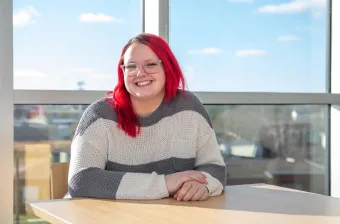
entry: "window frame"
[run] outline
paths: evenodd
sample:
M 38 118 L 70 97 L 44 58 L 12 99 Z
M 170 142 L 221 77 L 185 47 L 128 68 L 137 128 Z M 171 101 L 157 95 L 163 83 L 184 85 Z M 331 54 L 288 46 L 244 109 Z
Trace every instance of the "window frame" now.
M 329 123 L 330 129 L 328 142 L 330 147 L 329 150 L 329 154 L 330 190 L 330 195 L 334 197 L 340 198 L 340 140 L 339 136 L 340 130 L 340 104 L 334 103 L 329 106 Z M 329 74 L 329 93 L 333 95 L 340 93 L 340 65 L 338 61 L 340 57 L 340 26 L 335 24 L 340 22 L 340 14 L 334 12 L 340 12 L 340 1 L 330 0 L 330 14 L 331 14 L 329 23 L 330 25 L 330 32 L 327 33 L 330 35 L 330 51 L 327 55 L 330 57 Z
M 14 193 L 13 184 L 13 160 L 14 156 L 13 145 L 13 94 L 13 28 L 12 22 L 13 18 L 13 11 L 12 0 L 2 0 L 0 3 L 0 74 L 0 103 L 2 116 L 0 116 L 0 157 L 2 161 L 0 163 L 1 176 L 0 195 L 1 200 L 0 205 L 0 209 L 1 213 L 0 218 L 0 223 L 13 223 L 13 191 Z
M 5 97 L 0 97 L 0 103 L 3 114 L 0 118 L 0 158 L 2 158 L 0 165 L 0 169 L 7 171 L 2 173 L 2 183 L 0 193 L 1 202 L 0 207 L 1 212 L 0 223 L 11 223 L 13 219 L 13 122 L 13 104 L 89 104 L 96 100 L 105 97 L 106 91 L 92 91 L 38 90 L 13 90 L 13 0 L 1 0 L 0 6 L 0 95 Z M 340 58 L 340 26 L 336 27 L 335 22 L 340 23 L 340 14 L 333 13 L 340 10 L 340 1 L 333 1 L 329 0 L 329 32 L 326 55 L 327 59 L 327 72 L 326 93 L 305 93 L 255 92 L 194 92 L 202 102 L 204 104 L 214 104 L 265 105 L 274 104 L 278 105 L 297 104 L 326 105 L 327 109 L 326 129 L 328 154 L 327 159 L 329 170 L 326 181 L 329 196 L 340 197 L 340 151 L 340 138 L 335 134 L 340 132 L 340 63 L 336 63 L 335 58 Z M 165 40 L 169 40 L 169 21 L 170 0 L 142 0 L 142 20 L 143 32 L 147 32 L 162 36 Z

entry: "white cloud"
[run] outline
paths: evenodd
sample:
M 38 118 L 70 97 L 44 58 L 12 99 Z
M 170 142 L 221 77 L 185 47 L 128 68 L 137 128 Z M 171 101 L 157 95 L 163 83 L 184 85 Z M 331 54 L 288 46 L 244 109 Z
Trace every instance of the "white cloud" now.
M 228 0 L 228 2 L 233 3 L 251 3 L 254 1 L 252 0 Z
M 304 0 L 296 0 L 288 3 L 284 3 L 275 5 L 268 5 L 258 8 L 259 12 L 264 13 L 296 13 L 304 11 L 308 8 L 308 2 Z
M 47 75 L 39 71 L 31 69 L 20 69 L 14 68 L 14 76 L 17 77 L 28 77 L 45 78 L 46 76 Z
M 114 79 L 114 75 L 113 74 L 105 73 L 96 73 L 92 75 L 91 78 L 96 79 Z
M 310 0 L 311 8 L 316 9 L 323 9 L 327 7 L 328 0 Z
M 76 73 L 90 73 L 94 71 L 94 69 L 90 68 L 83 68 L 79 67 L 81 68 L 73 68 L 72 67 L 71 72 Z
M 236 56 L 239 57 L 256 56 L 263 56 L 267 54 L 267 51 L 263 50 L 255 49 L 243 49 L 241 50 L 237 50 L 235 53 Z
M 30 6 L 27 7 L 18 9 L 13 12 L 13 25 L 16 26 L 24 26 L 32 24 L 36 24 L 37 22 L 34 18 L 41 15 L 34 7 Z
M 264 13 L 280 14 L 287 13 L 300 13 L 308 10 L 312 10 L 314 16 L 320 14 L 320 11 L 324 9 L 327 5 L 327 0 L 294 0 L 286 3 L 278 4 L 266 5 L 259 8 L 258 9 L 259 12 Z
M 222 52 L 222 50 L 218 48 L 205 48 L 203 49 L 193 50 L 189 50 L 188 53 L 191 54 L 197 54 L 212 55 L 218 54 Z
M 279 37 L 278 36 L 277 41 L 284 42 L 298 41 L 301 40 L 300 38 L 294 35 L 284 35 Z
M 86 23 L 122 23 L 125 21 L 122 19 L 116 18 L 111 16 L 100 13 L 95 14 L 93 13 L 83 13 L 79 15 L 78 20 L 79 22 Z

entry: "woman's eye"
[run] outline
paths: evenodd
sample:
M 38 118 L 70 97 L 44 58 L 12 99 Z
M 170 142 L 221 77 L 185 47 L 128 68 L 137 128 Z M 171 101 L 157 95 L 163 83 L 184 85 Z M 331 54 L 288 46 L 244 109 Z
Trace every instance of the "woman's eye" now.
M 136 69 L 136 65 L 132 64 L 130 64 L 126 66 L 126 69 L 133 70 L 131 69 Z
M 156 63 L 147 63 L 146 66 L 149 67 L 153 67 L 157 65 Z

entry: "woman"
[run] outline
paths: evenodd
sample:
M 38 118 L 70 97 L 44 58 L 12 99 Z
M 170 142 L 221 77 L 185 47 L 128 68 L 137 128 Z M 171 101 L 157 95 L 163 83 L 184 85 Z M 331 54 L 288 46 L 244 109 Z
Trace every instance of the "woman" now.
M 203 106 L 192 93 L 184 91 L 185 82 L 179 66 L 167 43 L 159 37 L 151 34 L 140 34 L 129 41 L 123 49 L 118 66 L 118 83 L 113 92 L 109 92 L 106 98 L 93 103 L 85 111 L 77 128 L 72 144 L 69 177 L 69 193 L 71 197 L 88 197 L 112 199 L 158 199 L 173 196 L 179 201 L 200 200 L 205 200 L 210 196 L 221 195 L 225 184 L 226 168 L 217 144 L 214 132 L 208 115 Z

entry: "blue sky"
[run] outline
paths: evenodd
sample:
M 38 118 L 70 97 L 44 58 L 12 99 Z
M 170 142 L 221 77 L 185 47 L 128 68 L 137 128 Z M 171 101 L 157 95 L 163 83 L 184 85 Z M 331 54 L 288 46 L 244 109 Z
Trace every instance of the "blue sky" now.
M 171 0 L 170 25 L 170 44 L 181 65 L 186 77 L 189 89 L 195 91 L 226 91 L 297 92 L 325 92 L 326 78 L 326 52 L 327 0 L 209 0 Z M 85 81 L 85 90 L 110 90 L 115 86 L 117 61 L 122 47 L 129 38 L 141 32 L 141 0 L 62 0 L 56 1 L 34 0 L 14 1 L 14 88 L 19 89 L 42 89 L 73 90 L 78 88 L 77 81 Z

